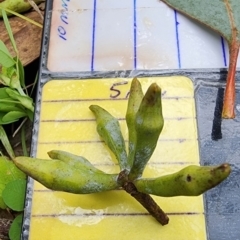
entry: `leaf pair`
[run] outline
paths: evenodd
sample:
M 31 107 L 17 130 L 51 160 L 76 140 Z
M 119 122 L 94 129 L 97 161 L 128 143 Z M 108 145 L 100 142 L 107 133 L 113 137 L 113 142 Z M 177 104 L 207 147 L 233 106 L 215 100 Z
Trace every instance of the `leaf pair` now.
M 144 96 L 143 96 L 141 85 L 137 78 L 134 78 L 132 82 L 130 92 L 127 111 L 126 116 L 126 120 L 128 128 L 129 138 L 129 153 L 128 160 L 131 165 L 131 170 L 129 174 L 129 179 L 133 180 L 141 176 L 144 170 L 146 165 L 153 153 L 157 145 L 158 139 L 162 130 L 164 125 L 164 121 L 162 112 L 161 88 L 155 83 L 151 84 L 148 89 Z
M 163 122 L 161 98 L 161 90 L 156 83 L 151 84 L 144 96 L 143 94 L 140 82 L 135 77 L 132 82 L 130 92 L 126 117 L 129 135 L 129 153 L 127 157 L 125 144 L 118 120 L 112 116 L 109 112 L 97 105 L 91 105 L 90 109 L 95 115 L 97 123 L 97 130 L 100 136 L 115 155 L 119 163 L 121 171 L 126 170 L 130 172 L 129 176 L 132 180 L 141 176 L 146 165 L 156 147 L 158 139 L 163 127 Z

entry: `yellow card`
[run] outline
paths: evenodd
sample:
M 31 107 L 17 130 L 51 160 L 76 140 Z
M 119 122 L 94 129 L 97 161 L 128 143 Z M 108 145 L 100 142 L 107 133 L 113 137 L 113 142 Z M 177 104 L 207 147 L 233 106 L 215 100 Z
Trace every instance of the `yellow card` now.
M 170 218 L 169 224 L 163 227 L 134 199 L 128 194 L 123 191 L 112 191 L 101 193 L 85 195 L 77 195 L 66 193 L 50 191 L 38 183 L 34 182 L 29 240 L 40 240 L 44 239 L 51 240 L 96 240 L 103 239 L 120 240 L 124 239 L 139 240 L 185 240 L 189 239 L 200 240 L 207 240 L 203 201 L 202 196 L 196 197 L 181 197 L 167 198 L 153 197 Z M 47 158 L 47 152 L 56 149 L 68 151 L 85 157 L 99 168 L 109 173 L 117 173 L 119 169 L 116 159 L 97 134 L 94 116 L 89 109 L 90 104 L 98 104 L 119 119 L 124 138 L 127 140 L 127 127 L 125 121 L 125 114 L 127 106 L 127 99 L 131 79 L 119 78 L 115 79 L 59 80 L 53 80 L 46 83 L 43 88 L 37 149 L 37 158 Z M 144 92 L 152 82 L 156 82 L 162 89 L 163 101 L 163 112 L 165 124 L 156 149 L 144 172 L 144 177 L 155 177 L 176 171 L 190 164 L 199 164 L 198 138 L 193 84 L 191 80 L 185 77 L 145 77 L 140 79 Z

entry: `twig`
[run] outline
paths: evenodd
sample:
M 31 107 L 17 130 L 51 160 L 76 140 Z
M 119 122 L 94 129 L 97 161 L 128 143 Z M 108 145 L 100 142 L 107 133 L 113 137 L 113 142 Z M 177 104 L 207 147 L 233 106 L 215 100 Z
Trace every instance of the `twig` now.
M 25 118 L 21 123 L 19 126 L 14 132 L 12 136 L 14 138 L 24 124 L 27 120 L 29 118 Z
M 122 171 L 119 175 L 118 180 L 118 182 L 122 185 L 123 189 L 133 197 L 150 213 L 161 225 L 166 225 L 167 223 L 168 225 L 169 219 L 166 213 L 161 209 L 150 195 L 143 193 L 139 192 L 133 182 L 126 180 L 128 179 L 126 171 Z
M 126 182 L 123 187 L 125 190 L 127 192 L 139 202 L 161 225 L 165 225 L 168 224 L 169 220 L 168 216 L 166 214 L 157 204 L 150 195 L 143 193 L 139 192 L 135 186 L 132 182 Z
M 40 16 L 43 21 L 44 18 L 41 12 L 36 3 L 32 0 L 27 0 L 29 3 L 33 8 Z

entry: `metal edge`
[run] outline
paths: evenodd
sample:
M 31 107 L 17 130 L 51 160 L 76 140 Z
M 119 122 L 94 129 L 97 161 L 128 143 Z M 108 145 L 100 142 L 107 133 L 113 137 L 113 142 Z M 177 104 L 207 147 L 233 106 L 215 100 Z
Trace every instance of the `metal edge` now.
M 37 92 L 35 101 L 36 105 L 34 112 L 34 117 L 32 133 L 32 141 L 31 146 L 30 155 L 33 156 L 36 154 L 36 149 L 34 139 L 37 139 L 38 129 L 39 125 L 38 121 L 40 109 L 41 94 L 42 88 L 41 86 L 42 72 L 44 68 L 44 64 L 45 58 L 41 57 L 46 54 L 46 41 L 45 36 L 46 34 L 49 30 L 49 25 L 50 23 L 49 18 L 51 17 L 49 11 L 51 11 L 52 7 L 52 2 L 54 2 L 50 0 L 46 0 L 46 6 L 44 22 L 43 27 L 41 49 L 40 58 L 39 71 L 37 88 Z M 21 240 L 28 240 L 29 238 L 30 221 L 32 204 L 33 186 L 34 182 L 32 178 L 28 177 L 27 182 L 25 199 L 24 208 L 23 219 L 21 235 Z

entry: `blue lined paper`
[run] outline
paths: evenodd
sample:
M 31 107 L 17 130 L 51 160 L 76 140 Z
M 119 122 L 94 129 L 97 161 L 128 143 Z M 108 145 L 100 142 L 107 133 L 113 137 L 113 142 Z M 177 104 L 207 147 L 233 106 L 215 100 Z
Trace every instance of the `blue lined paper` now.
M 67 1 L 68 6 L 63 8 L 61 0 L 55 0 L 53 8 L 53 25 L 50 31 L 50 43 L 48 63 L 48 68 L 53 71 L 96 71 L 144 69 L 211 68 L 222 68 L 227 66 L 228 47 L 224 41 L 215 33 L 171 9 L 160 1 L 152 0 L 145 2 L 141 0 L 122 0 L 120 3 L 113 0 L 95 0 Z M 68 21 L 61 29 L 64 34 L 64 39 L 56 35 L 57 27 L 61 25 L 61 10 L 67 11 Z

